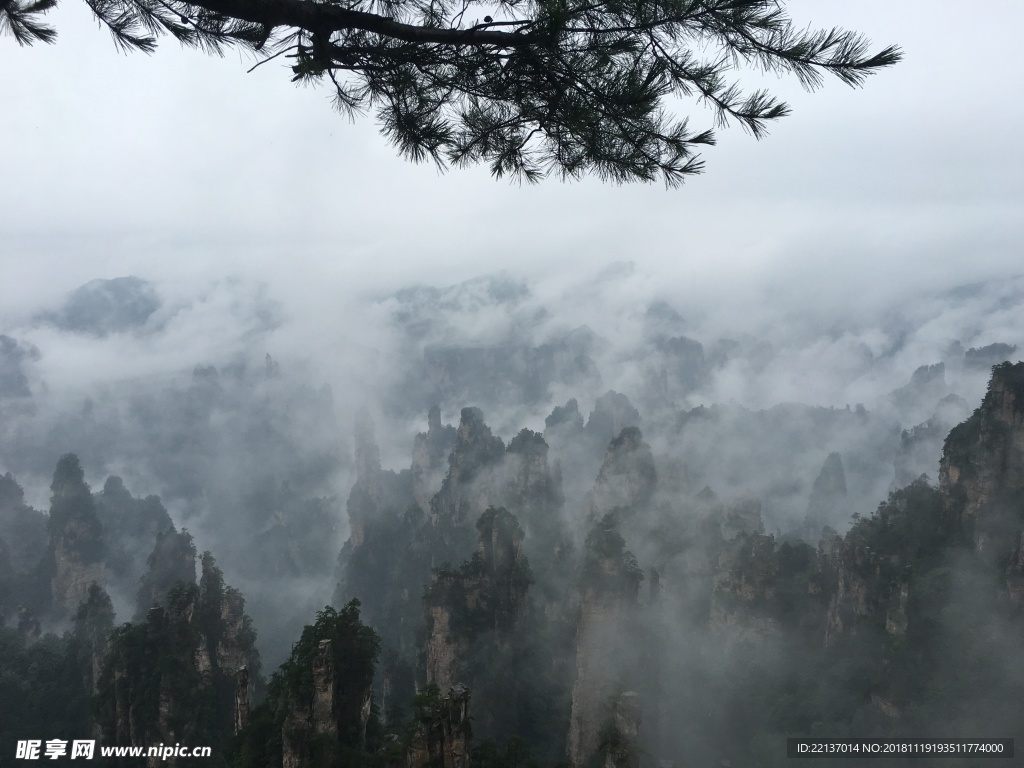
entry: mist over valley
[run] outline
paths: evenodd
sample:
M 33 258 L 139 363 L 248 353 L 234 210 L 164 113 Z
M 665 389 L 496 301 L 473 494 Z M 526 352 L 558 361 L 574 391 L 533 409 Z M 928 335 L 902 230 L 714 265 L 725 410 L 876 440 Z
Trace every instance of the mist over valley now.
M 324 303 L 251 278 L 224 277 L 189 289 L 138 276 L 94 279 L 47 303 L 6 314 L 0 336 L 0 599 L 12 684 L 33 688 L 22 661 L 46 653 L 64 695 L 62 735 L 95 730 L 114 743 L 214 743 L 222 765 L 514 766 L 782 765 L 786 736 L 919 736 L 928 730 L 1021 738 L 1024 465 L 1022 457 L 1024 277 L 1014 276 L 830 303 L 755 303 L 741 285 L 732 297 L 654 281 L 644 268 L 623 261 L 572 279 L 499 272 L 449 284 L 369 285 Z M 21 714 L 26 726 L 53 704 L 35 692 Z

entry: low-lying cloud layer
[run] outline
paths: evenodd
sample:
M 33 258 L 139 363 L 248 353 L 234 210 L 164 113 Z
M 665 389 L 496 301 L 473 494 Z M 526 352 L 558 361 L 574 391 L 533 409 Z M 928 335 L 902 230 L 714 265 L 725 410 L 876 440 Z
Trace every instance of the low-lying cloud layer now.
M 678 410 L 729 403 L 756 410 L 791 402 L 839 408 L 861 404 L 873 411 L 900 412 L 899 398 L 892 396 L 919 366 L 943 362 L 945 387 L 976 404 L 991 366 L 1024 347 L 1019 323 L 1024 280 L 1017 276 L 936 290 L 913 290 L 886 302 L 836 304 L 829 314 L 812 299 L 804 304 L 754 303 L 740 283 L 736 296 L 702 296 L 698 291 L 656 286 L 651 276 L 629 263 L 620 263 L 576 280 L 537 280 L 504 272 L 448 286 L 423 284 L 334 295 L 335 314 L 323 313 L 323 298 L 313 291 L 308 304 L 274 285 L 234 278 L 194 287 L 190 291 L 137 277 L 90 282 L 56 305 L 41 306 L 8 320 L 3 344 L 5 405 L 32 410 L 32 423 L 45 423 L 56 410 L 119 388 L 151 389 L 188 379 L 196 366 L 263 368 L 269 352 L 286 378 L 301 378 L 310 386 L 330 385 L 341 424 L 360 406 L 419 420 L 436 401 L 450 420 L 467 403 L 495 410 L 488 418 L 503 432 L 523 425 L 540 427 L 551 408 L 575 396 L 584 411 L 607 389 L 625 393 L 655 422 L 662 407 Z M 899 414 L 903 422 L 928 419 L 930 404 Z

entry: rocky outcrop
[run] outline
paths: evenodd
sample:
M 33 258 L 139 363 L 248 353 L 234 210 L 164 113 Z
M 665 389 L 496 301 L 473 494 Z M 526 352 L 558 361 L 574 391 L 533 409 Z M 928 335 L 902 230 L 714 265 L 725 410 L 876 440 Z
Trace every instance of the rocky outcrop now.
M 885 612 L 885 630 L 890 635 L 901 637 L 905 635 L 908 625 L 907 611 L 909 596 L 909 584 L 905 581 L 900 583 L 892 590 L 890 600 Z
M 703 345 L 696 340 L 683 336 L 673 336 L 655 340 L 655 348 L 660 355 L 659 366 L 648 374 L 657 392 L 670 401 L 678 397 L 685 397 L 705 381 L 708 371 Z
M 89 588 L 93 585 L 101 585 L 105 582 L 103 561 L 99 560 L 90 562 L 84 558 L 69 539 L 89 537 L 89 533 L 73 523 L 56 542 L 53 550 L 54 574 L 51 583 L 51 590 L 53 605 L 57 614 L 63 616 L 73 613 L 87 596 Z
M 605 737 L 606 744 L 604 768 L 638 768 L 640 761 L 640 747 L 639 740 L 642 717 L 639 694 L 634 691 L 627 691 L 618 696 L 613 707 L 612 721 Z
M 977 370 L 985 370 L 997 365 L 1010 361 L 1017 350 L 1017 346 L 998 342 L 979 348 L 969 348 L 964 354 L 963 360 L 965 368 Z
M 12 574 L 25 574 L 35 568 L 46 554 L 48 545 L 47 524 L 46 516 L 25 504 L 23 490 L 10 472 L 0 475 L 0 540 L 6 544 L 5 550 Z
M 347 509 L 350 526 L 350 537 L 346 545 L 350 549 L 359 547 L 364 543 L 368 527 L 380 520 L 385 512 L 404 511 L 414 500 L 414 473 L 408 470 L 400 472 L 382 469 L 379 448 L 376 440 L 374 424 L 368 412 L 361 410 L 356 414 L 354 434 L 356 478 L 347 501 Z
M 203 638 L 196 652 L 196 665 L 201 674 L 226 679 L 237 674 L 238 670 L 252 668 L 253 673 L 258 673 L 257 661 L 252 654 L 256 636 L 249 617 L 244 612 L 244 599 L 239 591 L 224 584 L 223 575 L 210 552 L 205 552 L 201 558 L 202 570 L 199 588 L 196 622 Z
M 200 676 L 194 665 L 195 648 L 189 642 L 196 597 L 195 590 L 184 587 L 175 593 L 166 606 L 155 606 L 148 611 L 145 623 L 127 626 L 112 638 L 110 651 L 99 680 L 97 699 L 97 723 L 102 740 L 106 743 L 138 746 L 163 743 L 169 744 L 195 740 L 200 726 L 189 703 L 202 695 Z M 160 765 L 160 758 L 147 757 L 146 766 Z M 172 757 L 164 765 L 177 765 L 177 760 Z M 154 666 L 153 659 L 160 659 L 162 663 Z
M 173 527 L 171 519 L 158 497 L 134 498 L 118 476 L 111 476 L 106 479 L 102 492 L 95 496 L 96 512 L 104 532 L 104 541 L 106 549 L 105 562 L 111 589 L 119 594 L 132 595 L 138 589 L 139 581 L 146 569 L 146 558 L 159 534 Z
M 504 508 L 490 508 L 482 515 L 477 524 L 477 549 L 472 559 L 457 569 L 442 569 L 434 572 L 431 585 L 422 599 L 427 630 L 425 649 L 427 682 L 446 690 L 458 682 L 476 682 L 466 677 L 470 672 L 463 663 L 468 657 L 471 642 L 477 654 L 485 646 L 500 647 L 521 620 L 527 607 L 527 591 L 532 578 L 523 550 L 523 532 L 515 517 Z
M 410 747 L 407 768 L 469 768 L 471 759 L 470 746 L 472 735 L 469 712 L 470 692 L 464 685 L 456 685 L 447 689 L 447 693 L 442 696 L 436 686 L 431 686 L 417 697 L 416 713 L 417 729 Z
M 87 598 L 91 584 L 104 584 L 104 546 L 101 526 L 88 485 L 84 482 L 84 473 L 77 457 L 69 453 L 59 460 L 51 486 L 52 492 L 49 525 L 49 551 L 51 566 L 51 601 L 57 617 L 73 616 L 80 603 Z
M 828 455 L 812 487 L 804 523 L 804 534 L 807 541 L 813 545 L 816 544 L 825 526 L 834 526 L 844 524 L 849 514 L 846 508 L 847 500 L 847 487 L 841 454 L 834 452 Z
M 894 461 L 895 478 L 893 490 L 904 487 L 926 474 L 933 479 L 937 476 L 938 467 L 945 438 L 953 427 L 966 419 L 971 414 L 966 400 L 956 395 L 949 395 L 940 401 L 933 415 L 926 421 L 902 432 Z
M 576 649 L 576 677 L 572 692 L 568 745 L 568 760 L 574 768 L 588 766 L 600 752 L 613 722 L 615 703 L 612 692 L 623 689 L 624 682 L 634 677 L 637 651 L 635 629 L 638 590 L 643 574 L 619 533 L 615 515 L 606 515 L 589 534 L 580 585 L 581 600 Z
M 114 625 L 115 614 L 110 598 L 100 586 L 93 584 L 90 588 L 87 598 L 80 606 L 74 619 L 74 635 L 77 659 L 84 678 L 84 688 L 94 696 L 99 692 L 99 681 L 109 648 L 109 637 Z
M 548 446 L 540 434 L 524 429 L 511 440 L 506 451 L 502 502 L 525 526 L 527 535 L 532 539 L 545 540 L 549 546 L 544 549 L 546 555 L 550 553 L 550 548 L 559 545 L 564 535 L 562 528 L 560 514 L 564 499 L 562 492 L 560 475 L 552 470 L 548 462 Z
M 588 499 L 590 521 L 597 521 L 613 509 L 621 509 L 627 514 L 640 512 L 651 502 L 657 485 L 657 475 L 654 459 L 649 446 L 644 442 L 641 431 L 636 427 L 625 427 L 609 445 L 593 489 Z
M 861 625 L 873 625 L 894 636 L 901 636 L 906 633 L 908 623 L 907 612 L 909 592 L 905 569 L 906 564 L 899 555 L 875 551 L 858 540 L 857 536 L 848 536 L 846 540 L 833 540 L 819 552 L 819 567 L 827 573 L 826 594 L 830 593 L 823 635 L 823 644 L 827 647 L 835 645 L 843 636 L 856 634 Z
M 521 614 L 525 606 L 525 596 L 529 581 L 529 568 L 523 553 L 523 532 L 515 516 L 502 508 L 491 508 L 481 516 L 477 523 L 478 539 L 475 560 L 479 565 L 476 570 L 480 575 L 480 587 L 474 586 L 466 591 L 480 595 L 469 600 L 470 605 L 483 604 L 490 600 L 496 612 L 494 619 L 495 626 L 506 625 L 515 621 Z
M 441 687 L 449 687 L 454 683 L 456 660 L 464 656 L 466 651 L 465 641 L 452 631 L 451 622 L 453 608 L 436 596 L 454 589 L 457 578 L 453 571 L 435 574 L 430 591 L 435 597 L 428 596 L 424 598 L 425 623 L 427 628 L 424 650 L 426 661 L 426 680 Z
M 640 427 L 640 414 L 627 397 L 623 394 L 610 390 L 596 400 L 594 408 L 590 414 L 585 427 L 585 432 L 595 444 L 602 446 L 606 444 L 611 440 L 618 436 L 628 427 Z
M 572 397 L 564 406 L 556 406 L 545 420 L 545 435 L 548 431 L 557 432 L 563 432 L 570 436 L 578 435 L 584 428 L 584 420 L 579 410 L 578 401 Z
M 764 535 L 764 525 L 761 515 L 761 502 L 755 499 L 744 498 L 735 501 L 721 508 L 720 521 L 720 531 L 724 541 L 731 541 L 744 534 L 757 535 Z
M 96 721 L 103 742 L 138 747 L 162 743 L 220 744 L 238 728 L 247 715 L 252 689 L 260 664 L 250 620 L 245 616 L 242 595 L 223 584 L 222 576 L 208 552 L 203 557 L 203 577 L 199 586 L 178 581 L 161 603 L 148 609 L 144 622 L 123 625 L 109 635 L 108 651 L 96 687 Z M 81 615 L 79 635 L 84 639 L 99 634 L 104 602 L 97 597 L 94 601 L 99 609 Z M 175 757 L 163 762 L 157 757 L 149 765 L 173 765 Z M 239 670 L 245 668 L 246 674 L 240 678 Z
M 556 406 L 545 420 L 543 436 L 545 443 L 550 446 L 552 456 L 562 478 L 563 491 L 567 498 L 582 498 L 591 490 L 594 477 L 613 434 L 602 438 L 587 431 L 576 399 L 569 399 L 564 406 Z
M 774 537 L 757 534 L 742 534 L 720 552 L 718 566 L 713 584 L 710 615 L 710 628 L 714 631 L 734 639 L 749 635 L 762 636 L 779 634 L 780 628 L 774 613 L 779 564 L 776 554 Z
M 147 569 L 141 580 L 136 600 L 136 619 L 146 616 L 151 607 L 166 605 L 169 591 L 178 584 L 196 585 L 196 550 L 191 536 L 187 530 L 177 531 L 173 526 L 158 535 L 152 551 L 147 561 Z
M 345 765 L 366 747 L 368 723 L 374 719 L 372 688 L 375 658 L 379 650 L 379 638 L 374 631 L 361 622 L 358 601 L 352 601 L 339 611 L 327 606 L 317 613 L 316 623 L 305 627 L 288 660 L 282 667 L 269 691 L 269 699 L 262 707 L 265 715 L 269 707 L 274 725 L 266 723 L 249 730 L 249 737 L 262 742 L 266 763 L 291 768 Z
M 456 440 L 456 429 L 450 425 L 442 425 L 439 406 L 430 407 L 428 415 L 428 429 L 426 433 L 418 433 L 414 439 L 412 453 L 412 478 L 413 494 L 417 503 L 424 512 L 428 511 L 431 496 L 438 490 L 447 464 L 447 460 Z
M 981 405 L 968 420 L 951 431 L 946 441 L 940 468 L 939 482 L 947 511 L 958 520 L 964 533 L 972 541 L 977 552 L 1005 568 L 1009 567 L 1016 552 L 1024 524 L 1021 502 L 1024 497 L 1024 363 L 1005 363 L 994 367 L 988 390 Z
M 338 739 L 337 714 L 335 710 L 335 695 L 338 684 L 334 662 L 331 639 L 322 639 L 319 644 L 312 661 L 312 693 L 310 708 L 296 707 L 289 711 L 283 730 L 283 768 L 302 768 L 309 763 L 309 744 L 315 737 L 322 736 L 333 743 Z
M 455 445 L 449 457 L 448 471 L 440 490 L 430 502 L 430 519 L 433 526 L 460 526 L 482 514 L 491 504 L 496 502 L 499 494 L 499 479 L 498 475 L 505 452 L 505 446 L 500 438 L 492 435 L 490 428 L 485 424 L 482 412 L 476 408 L 463 408 L 461 414 Z
M 836 580 L 828 609 L 824 637 L 825 646 L 833 646 L 843 634 L 855 626 L 856 619 L 869 615 L 869 586 L 867 578 L 862 574 L 861 570 L 869 556 L 864 553 L 844 551 L 840 551 L 838 561 L 835 565 Z
M 244 666 L 237 671 L 235 678 L 234 725 L 234 733 L 236 734 L 243 730 L 249 723 L 253 688 L 253 684 L 250 680 L 248 668 Z
M 924 365 L 915 370 L 909 383 L 893 392 L 892 399 L 898 410 L 913 423 L 925 417 L 933 408 L 935 403 L 948 394 L 949 391 L 945 381 L 945 366 L 942 362 L 932 365 Z
M 380 509 L 383 498 L 383 484 L 380 452 L 375 437 L 373 421 L 367 412 L 361 410 L 356 415 L 354 432 L 356 480 L 351 490 L 347 505 L 350 525 L 350 540 L 353 546 L 359 546 L 363 542 L 367 520 L 372 518 Z

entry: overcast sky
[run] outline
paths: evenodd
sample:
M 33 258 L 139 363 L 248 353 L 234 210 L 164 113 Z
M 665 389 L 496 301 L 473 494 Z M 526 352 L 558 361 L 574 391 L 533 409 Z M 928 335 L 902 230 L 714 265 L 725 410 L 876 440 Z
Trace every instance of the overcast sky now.
M 615 187 L 592 180 L 521 187 L 490 179 L 485 169 L 448 171 L 408 164 L 378 135 L 372 117 L 353 124 L 331 110 L 326 90 L 295 88 L 284 65 L 270 64 L 246 75 L 252 62 L 233 52 L 218 60 L 163 40 L 155 56 L 120 55 L 81 1 L 65 0 L 49 17 L 61 34 L 57 45 L 20 48 L 8 37 L 0 41 L 0 321 L 28 312 L 92 278 L 133 274 L 182 287 L 231 275 L 274 281 L 277 298 L 324 312 L 355 290 L 374 289 L 420 280 L 443 284 L 503 268 L 529 276 L 554 274 L 564 281 L 620 260 L 635 261 L 641 284 L 653 296 L 718 300 L 741 311 L 763 304 L 831 307 L 888 300 L 902 292 L 1018 273 L 1024 225 L 1024 105 L 1018 39 L 1024 20 L 1020 0 L 991 0 L 971 5 L 936 0 L 868 1 L 799 0 L 787 4 L 799 24 L 852 27 L 868 35 L 877 49 L 892 42 L 904 47 L 906 62 L 872 77 L 859 91 L 832 80 L 812 95 L 786 80 L 771 83 L 794 109 L 761 143 L 736 128 L 720 131 L 718 146 L 705 150 L 706 173 L 669 192 L 659 185 Z M 690 109 L 695 126 L 711 126 L 712 114 L 695 103 Z

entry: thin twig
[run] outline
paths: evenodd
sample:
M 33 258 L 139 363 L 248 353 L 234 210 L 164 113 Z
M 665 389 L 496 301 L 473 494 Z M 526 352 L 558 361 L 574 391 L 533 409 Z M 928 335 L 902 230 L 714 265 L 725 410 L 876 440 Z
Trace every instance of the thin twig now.
M 246 72 L 247 74 L 253 72 L 256 68 L 290 51 L 298 48 L 300 46 L 296 45 L 284 49 L 258 62 Z

